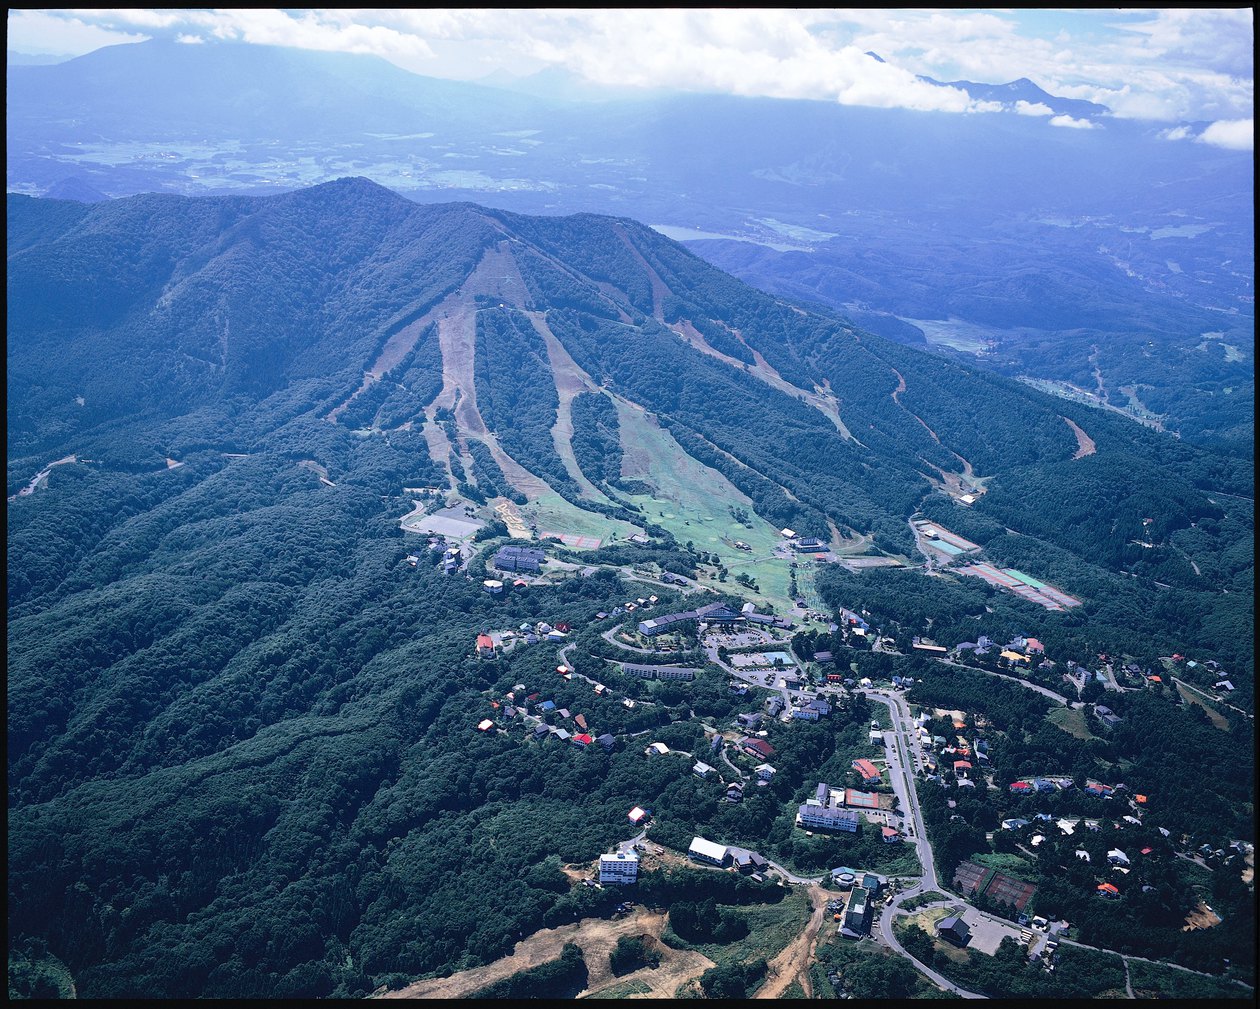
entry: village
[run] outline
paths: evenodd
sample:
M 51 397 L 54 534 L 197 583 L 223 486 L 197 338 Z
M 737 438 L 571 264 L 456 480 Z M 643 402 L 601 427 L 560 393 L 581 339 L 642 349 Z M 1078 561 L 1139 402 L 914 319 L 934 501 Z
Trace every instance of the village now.
M 1125 786 L 1046 773 L 1008 778 L 994 765 L 988 723 L 981 714 L 907 703 L 916 679 L 909 675 L 865 676 L 839 665 L 830 650 L 800 654 L 792 632 L 810 625 L 884 655 L 903 655 L 864 611 L 810 609 L 802 598 L 791 616 L 761 611 L 754 602 L 716 601 L 681 608 L 662 601 L 703 591 L 685 577 L 637 572 L 645 590 L 591 616 L 585 628 L 559 619 L 483 629 L 472 644 L 476 657 L 487 661 L 545 645 L 556 647 L 555 684 L 584 685 L 592 696 L 624 710 L 615 724 L 541 683 L 520 682 L 489 701 L 475 731 L 504 734 L 537 745 L 553 742 L 580 749 L 638 748 L 646 759 L 685 759 L 693 776 L 720 790 L 722 803 L 740 803 L 775 780 L 779 756 L 767 738 L 769 725 L 827 721 L 848 698 L 862 697 L 888 708 L 887 718 L 871 720 L 865 753 L 851 761 L 845 782 L 816 781 L 810 794 L 792 808 L 795 826 L 805 837 L 838 839 L 872 832 L 889 851 L 906 847 L 912 856 L 893 873 L 841 864 L 820 875 L 802 874 L 746 845 L 696 834 L 679 854 L 691 864 L 792 886 L 820 886 L 835 893 L 825 903 L 837 936 L 849 940 L 871 938 L 908 957 L 897 936 L 907 919 L 901 903 L 913 907 L 940 945 L 993 952 L 1006 936 L 1053 972 L 1062 942 L 1070 942 L 1071 923 L 1031 913 L 1038 888 L 1008 871 L 967 859 L 947 879 L 938 879 L 917 792 L 925 788 L 981 792 L 1020 805 L 987 835 L 997 848 L 1033 860 L 1049 840 L 1079 838 L 1071 857 L 1093 869 L 1096 899 L 1113 900 L 1123 892 L 1135 859 L 1192 859 L 1202 866 L 1226 857 L 1225 847 L 1186 852 L 1167 829 L 1142 826 L 1150 798 Z M 915 635 L 909 650 L 927 660 L 964 666 L 1035 690 L 1105 734 L 1122 721 L 1108 704 L 1084 701 L 1087 685 L 1105 692 L 1162 688 L 1166 674 L 1198 665 L 1180 655 L 1169 657 L 1159 672 L 1105 654 L 1088 663 L 1050 658 L 1038 638 L 1021 634 L 1001 644 L 983 636 L 951 645 Z M 684 685 L 722 675 L 728 695 L 751 702 L 726 725 L 706 725 L 704 750 L 676 750 L 633 720 L 653 706 L 652 685 Z M 544 545 L 506 545 L 487 552 L 484 591 L 495 598 L 549 584 L 553 578 L 587 577 L 595 568 L 550 557 Z M 655 821 L 649 803 L 626 811 L 630 835 L 588 868 L 588 886 L 634 888 L 644 852 L 668 850 L 649 841 Z M 1057 590 L 1007 571 L 997 580 L 979 564 L 966 571 L 1053 611 L 1080 604 Z M 448 574 L 466 573 L 475 553 L 466 539 L 450 546 L 441 534 L 431 537 L 428 548 Z M 1038 798 L 1073 792 L 1103 804 L 1097 815 L 1063 815 L 1029 808 Z M 937 526 L 921 524 L 920 538 L 945 561 L 964 556 L 975 546 Z M 784 529 L 784 549 L 811 552 L 823 547 Z M 1212 700 L 1226 698 L 1230 685 L 1222 669 L 1200 669 L 1217 676 Z M 570 658 L 576 644 L 600 641 L 599 653 Z M 1195 928 L 1218 922 L 1208 909 Z M 1141 839 L 1131 846 L 1119 840 L 1125 830 Z M 1250 855 L 1250 845 L 1239 839 L 1232 850 Z

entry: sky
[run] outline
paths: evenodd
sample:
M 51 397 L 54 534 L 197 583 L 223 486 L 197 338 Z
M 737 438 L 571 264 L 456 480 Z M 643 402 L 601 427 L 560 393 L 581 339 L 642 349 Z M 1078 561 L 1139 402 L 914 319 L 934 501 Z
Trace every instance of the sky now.
M 931 87 L 916 77 L 996 83 L 1027 77 L 1052 94 L 1104 104 L 1118 117 L 1168 123 L 1168 139 L 1188 139 L 1251 150 L 1253 133 L 1254 26 L 1251 7 L 1215 8 L 875 9 L 797 8 L 385 9 L 8 9 L 8 49 L 27 54 L 81 55 L 102 46 L 162 37 L 198 45 L 220 40 L 374 54 L 417 74 L 466 80 L 558 68 L 606 86 L 683 89 L 958 112 L 991 112 L 958 89 Z M 1050 125 L 1088 127 L 1088 123 L 1059 116 Z M 1048 115 L 1049 111 L 1030 105 L 1021 112 Z

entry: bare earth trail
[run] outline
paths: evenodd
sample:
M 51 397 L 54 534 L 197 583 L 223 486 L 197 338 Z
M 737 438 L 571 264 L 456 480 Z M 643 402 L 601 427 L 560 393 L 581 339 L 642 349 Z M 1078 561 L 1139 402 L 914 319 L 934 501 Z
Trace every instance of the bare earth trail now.
M 535 330 L 543 340 L 546 346 L 558 396 L 557 418 L 551 433 L 557 453 L 571 476 L 581 489 L 583 496 L 606 502 L 608 498 L 585 476 L 578 465 L 572 447 L 573 428 L 571 407 L 573 399 L 585 392 L 598 392 L 597 386 L 587 373 L 575 362 L 565 347 L 554 335 L 547 324 L 544 313 L 536 312 L 525 312 Z
M 757 999 L 776 999 L 781 997 L 794 980 L 799 982 L 807 999 L 812 997 L 812 982 L 809 975 L 809 968 L 814 961 L 814 953 L 820 937 L 826 910 L 827 892 L 817 885 L 811 885 L 807 891 L 813 911 L 804 931 L 769 962 L 769 979 L 753 997 Z
M 1096 444 L 1089 435 L 1070 419 L 1060 416 L 1070 428 L 1078 440 L 1078 448 L 1072 459 L 1079 459 L 1094 454 L 1096 450 Z
M 42 470 L 23 488 L 7 499 L 11 503 L 21 496 L 27 496 L 33 493 L 49 475 L 55 466 L 76 462 L 78 456 L 71 454 L 49 464 Z
M 986 478 L 977 477 L 970 462 L 948 446 L 944 446 L 936 432 L 920 417 L 900 402 L 900 395 L 905 392 L 907 387 L 904 377 L 897 369 L 893 368 L 893 373 L 897 376 L 898 386 L 891 394 L 893 401 L 923 426 L 933 441 L 945 448 L 959 461 L 963 470 L 961 479 L 966 481 L 968 488 L 982 491 Z M 958 477 L 928 463 L 940 473 L 947 487 L 952 491 L 960 493 L 964 489 Z
M 687 320 L 671 325 L 664 321 L 662 306 L 664 298 L 671 292 L 651 265 L 647 262 L 619 224 L 614 229 L 648 276 L 653 296 L 653 317 L 698 350 L 723 361 L 736 369 L 745 370 L 775 388 L 794 398 L 803 397 L 808 404 L 827 416 L 845 438 L 861 444 L 851 433 L 840 417 L 836 398 L 828 386 L 817 387 L 812 392 L 800 389 L 784 379 L 772 365 L 756 350 L 748 345 L 740 333 L 732 331 L 736 339 L 750 350 L 755 362 L 751 367 L 711 347 L 701 334 Z

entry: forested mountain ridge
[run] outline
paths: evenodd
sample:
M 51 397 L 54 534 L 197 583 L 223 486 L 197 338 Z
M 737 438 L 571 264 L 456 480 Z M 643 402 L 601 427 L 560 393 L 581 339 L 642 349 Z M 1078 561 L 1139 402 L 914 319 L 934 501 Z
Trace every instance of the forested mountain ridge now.
M 1098 565 L 1197 591 L 1248 591 L 1244 564 L 1222 558 L 1249 530 L 1250 515 L 1225 517 L 1223 495 L 1251 496 L 1251 467 L 961 364 L 942 360 L 856 329 L 842 317 L 768 296 L 716 270 L 671 240 L 631 220 L 592 216 L 528 217 L 466 204 L 418 206 L 365 179 L 348 179 L 274 197 L 135 197 L 91 206 L 10 195 L 8 440 L 10 495 L 50 460 L 70 452 L 130 469 L 153 469 L 198 447 L 240 452 L 278 438 L 296 454 L 326 418 L 381 441 L 414 482 L 435 474 L 454 489 L 483 480 L 492 491 L 531 500 L 550 488 L 575 505 L 644 525 L 592 456 L 581 396 L 597 394 L 650 413 L 695 460 L 729 480 L 767 523 L 825 539 L 866 540 L 876 552 L 914 554 L 907 518 L 940 491 L 981 493 L 975 516 Z M 1147 532 L 1179 545 L 1154 556 L 1139 543 Z M 318 460 L 338 480 L 336 460 Z M 144 436 L 115 437 L 120 425 Z
M 638 750 L 545 746 L 473 727 L 517 683 L 555 695 L 620 737 L 651 731 L 680 751 L 704 745 L 686 712 L 729 716 L 737 704 L 716 676 L 662 689 L 636 710 L 557 681 L 554 647 L 479 660 L 472 649 L 479 631 L 545 620 L 579 627 L 639 591 L 608 572 L 495 598 L 480 589 L 484 558 L 473 559 L 470 579 L 404 560 L 418 542 L 398 526 L 417 485 L 561 497 L 651 532 L 657 552 L 696 558 L 650 524 L 609 458 L 640 450 L 626 428 L 635 413 L 650 413 L 706 476 L 727 481 L 760 521 L 831 539 L 865 537 L 870 550 L 910 554 L 909 515 L 939 508 L 965 534 L 1037 575 L 1039 562 L 1088 599 L 1080 610 L 1043 618 L 1073 647 L 1110 646 L 1120 621 L 1134 638 L 1188 640 L 1245 683 L 1252 592 L 1249 513 L 1250 472 L 1237 462 L 856 330 L 840 318 L 755 292 L 631 219 L 595 217 L 531 218 L 465 204 L 418 206 L 361 179 L 273 197 L 136 197 L 91 206 L 10 196 L 8 296 L 8 667 L 9 923 L 12 942 L 46 947 L 68 964 L 84 997 L 302 997 L 364 994 L 393 975 L 448 971 L 507 951 L 520 933 L 571 920 L 580 909 L 558 862 L 588 860 L 624 834 L 628 804 L 650 800 L 659 812 L 697 807 L 696 784 L 682 761 L 644 765 Z M 1146 516 L 1170 547 L 1157 552 L 1131 545 Z M 950 497 L 970 483 L 987 490 L 969 512 Z M 770 802 L 729 812 L 755 831 Z M 603 660 L 577 654 L 578 671 L 607 676 Z M 835 746 L 834 734 L 816 727 L 810 747 Z M 1088 455 L 1065 418 L 1089 433 Z
M 363 180 L 346 180 L 274 198 L 137 197 L 92 207 L 10 196 L 9 323 L 9 460 L 66 448 L 65 431 L 85 430 L 143 405 L 158 420 L 242 396 L 255 400 L 286 391 L 288 413 L 351 406 L 364 373 L 399 367 L 398 356 L 419 342 L 400 332 L 481 297 L 480 313 L 527 313 L 567 350 L 592 385 L 603 386 L 653 411 L 687 438 L 699 438 L 762 497 L 766 518 L 826 535 L 828 517 L 843 530 L 882 533 L 884 548 L 906 547 L 903 518 L 935 480 L 994 476 L 1011 469 L 1069 461 L 1077 446 L 1065 416 L 1089 430 L 1103 457 L 1118 449 L 1161 466 L 1167 459 L 1201 488 L 1243 493 L 1251 475 L 1206 476 L 1195 454 L 1100 415 L 896 346 L 824 312 L 806 312 L 733 281 L 663 237 L 633 222 L 592 217 L 529 218 L 467 205 L 417 206 Z M 523 279 L 525 290 L 477 269 L 492 250 L 510 254 L 500 267 Z M 1200 496 L 1180 494 L 1172 513 L 1209 507 Z M 391 425 L 402 428 L 430 404 L 415 401 L 413 416 L 391 409 Z M 37 242 L 26 236 L 36 213 L 53 233 Z M 832 488 L 807 487 L 816 477 L 839 482 Z M 477 393 L 464 381 L 459 390 L 470 403 Z

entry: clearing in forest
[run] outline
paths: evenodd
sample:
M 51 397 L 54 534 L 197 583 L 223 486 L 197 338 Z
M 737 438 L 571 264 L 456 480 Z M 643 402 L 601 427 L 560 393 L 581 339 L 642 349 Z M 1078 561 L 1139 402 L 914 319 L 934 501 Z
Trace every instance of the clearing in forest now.
M 1070 427 L 1077 439 L 1078 447 L 1073 457 L 1076 460 L 1096 453 L 1096 445 L 1092 438 L 1073 421 L 1061 416 L 1065 423 Z
M 793 608 L 789 590 L 789 558 L 775 552 L 782 542 L 779 531 L 756 514 L 751 500 L 721 473 L 688 455 L 671 434 L 641 408 L 615 396 L 623 452 L 622 479 L 649 485 L 651 493 L 628 495 L 629 500 L 641 507 L 646 518 L 670 531 L 680 543 L 692 542 L 698 550 L 717 554 L 728 573 L 728 588 L 738 575 L 745 575 L 756 582 L 759 590 L 749 598 L 753 601 L 773 605 L 782 613 Z M 720 587 L 719 583 L 702 578 L 702 582 Z M 745 544 L 749 549 L 737 548 L 736 541 Z
M 383 998 L 428 999 L 449 999 L 466 998 L 487 985 L 560 957 L 565 943 L 574 942 L 582 948 L 589 976 L 588 987 L 582 996 L 598 996 L 600 990 L 624 985 L 632 980 L 648 987 L 649 992 L 639 997 L 671 998 L 680 985 L 700 975 L 716 964 L 698 952 L 674 950 L 658 941 L 667 919 L 665 915 L 637 907 L 634 912 L 620 919 L 590 919 L 541 931 L 518 942 L 512 953 L 488 965 L 441 978 L 418 981 L 400 990 L 378 994 Z M 622 936 L 641 937 L 661 956 L 661 966 L 655 969 L 645 968 L 619 978 L 611 974 L 608 957 Z

